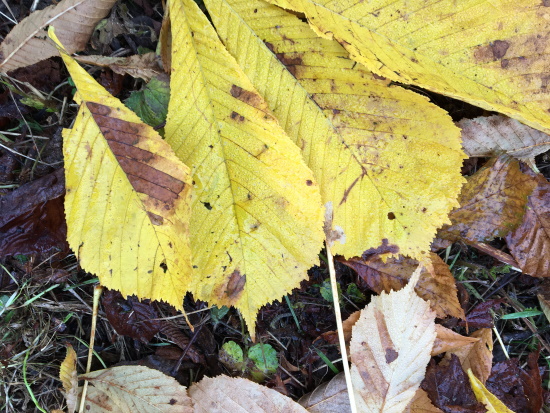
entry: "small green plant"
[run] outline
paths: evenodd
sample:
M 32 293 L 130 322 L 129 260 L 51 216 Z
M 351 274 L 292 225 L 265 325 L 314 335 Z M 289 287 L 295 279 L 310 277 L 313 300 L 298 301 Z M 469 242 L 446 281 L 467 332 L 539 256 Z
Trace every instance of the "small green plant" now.
M 258 382 L 262 382 L 270 375 L 275 373 L 278 367 L 277 351 L 271 345 L 267 344 L 256 344 L 248 349 L 246 359 L 242 349 L 238 344 L 233 341 L 227 341 L 222 347 L 219 354 L 219 359 L 228 369 L 234 373 L 239 373 L 243 376 Z

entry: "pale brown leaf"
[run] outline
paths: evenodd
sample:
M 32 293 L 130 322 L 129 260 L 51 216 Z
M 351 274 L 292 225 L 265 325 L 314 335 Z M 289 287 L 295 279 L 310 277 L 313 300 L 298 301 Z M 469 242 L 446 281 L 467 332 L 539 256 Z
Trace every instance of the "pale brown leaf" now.
M 525 173 L 531 176 L 536 181 L 536 187 L 532 194 L 529 198 L 527 204 L 527 210 L 519 227 L 507 235 L 506 240 L 511 253 L 523 272 L 530 275 L 538 277 L 550 277 L 550 184 L 543 175 L 539 174 L 535 175 L 532 171 L 525 169 Z
M 73 413 L 77 406 L 78 384 L 77 371 L 76 367 L 77 359 L 77 355 L 72 346 L 68 344 L 67 349 L 67 353 L 65 358 L 60 367 L 60 371 L 59 376 L 63 386 L 65 399 L 66 399 L 67 409 L 68 413 Z
M 489 328 L 484 328 L 476 331 L 469 336 L 480 340 L 470 344 L 469 344 L 446 354 L 446 358 L 450 359 L 451 354 L 455 354 L 459 359 L 464 371 L 471 369 L 479 380 L 484 384 L 490 375 L 492 366 L 493 351 L 492 330 Z
M 226 376 L 219 376 L 215 378 L 205 378 L 198 383 L 193 384 L 188 391 L 194 405 L 194 413 L 305 413 L 307 410 L 291 399 L 274 390 L 242 378 L 233 378 Z
M 85 410 L 95 413 L 135 413 L 148 412 L 171 413 L 193 413 L 192 403 L 184 387 L 171 377 L 167 376 L 159 371 L 142 366 L 121 366 L 92 372 L 79 376 L 79 380 L 86 379 L 89 383 L 86 395 Z
M 84 49 L 97 23 L 106 16 L 117 0 L 63 0 L 57 4 L 49 6 L 42 10 L 33 13 L 16 25 L 6 37 L 0 46 L 0 72 L 6 73 L 21 67 L 28 66 L 53 56 L 57 56 L 58 52 L 53 42 L 48 39 L 46 32 L 48 26 L 53 25 L 57 36 L 68 52 L 72 53 Z
M 437 336 L 432 350 L 431 355 L 434 356 L 441 354 L 445 352 L 451 352 L 456 350 L 460 348 L 479 341 L 480 338 L 463 336 L 441 325 L 436 324 L 436 330 Z
M 446 263 L 435 253 L 429 254 L 434 272 L 432 273 L 423 268 L 420 279 L 415 289 L 419 296 L 430 301 L 431 306 L 437 313 L 437 317 L 444 318 L 450 315 L 464 320 L 464 312 L 458 300 L 455 280 Z M 407 257 L 389 258 L 385 263 L 380 257 L 376 255 L 366 259 L 358 258 L 352 258 L 348 260 L 339 260 L 344 264 L 355 270 L 369 288 L 378 293 L 401 289 L 408 281 L 414 270 L 418 265 L 418 261 Z
M 313 391 L 301 397 L 298 401 L 302 406 L 306 408 L 309 413 L 346 413 L 351 411 L 345 376 L 343 372 L 338 374 L 328 382 L 321 384 Z
M 108 67 L 114 72 L 121 75 L 127 74 L 135 78 L 140 78 L 149 81 L 153 77 L 157 76 L 164 72 L 160 68 L 156 54 L 152 52 L 141 55 L 136 55 L 125 57 L 112 57 L 95 55 L 85 56 L 75 56 L 75 60 L 83 64 L 89 64 L 102 67 Z
M 533 191 L 536 185 L 533 178 L 521 172 L 518 161 L 505 155 L 491 161 L 469 178 L 467 182 L 463 187 L 459 197 L 460 207 L 452 210 L 449 216 L 452 224 L 444 226 L 438 233 L 438 237 L 455 241 L 461 239 L 472 242 L 482 242 L 489 241 L 497 237 L 503 237 L 511 231 L 519 226 L 527 205 L 527 198 Z
M 352 329 L 351 356 L 352 363 L 351 372 L 358 412 L 373 413 L 401 413 L 412 400 L 424 377 L 431 350 L 436 336 L 434 319 L 436 315 L 427 302 L 423 300 L 415 293 L 412 285 L 408 284 L 405 288 L 375 297 L 361 313 L 360 318 Z
M 462 129 L 462 136 L 464 149 L 467 155 L 471 157 L 489 157 L 496 156 L 506 153 L 522 161 L 534 160 L 534 157 L 549 150 L 550 148 L 550 136 L 547 134 L 523 124 L 516 120 L 500 115 L 494 115 L 487 117 L 480 117 L 473 119 L 464 119 L 458 122 L 458 126 Z
M 433 405 L 427 394 L 424 390 L 419 388 L 416 393 L 411 403 L 405 413 L 443 413 L 443 411 Z

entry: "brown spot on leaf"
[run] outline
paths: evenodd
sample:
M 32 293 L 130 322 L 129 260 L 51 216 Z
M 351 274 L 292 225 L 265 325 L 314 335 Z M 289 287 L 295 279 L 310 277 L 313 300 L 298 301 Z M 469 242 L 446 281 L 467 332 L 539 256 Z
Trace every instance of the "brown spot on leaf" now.
M 223 284 L 216 288 L 215 294 L 225 303 L 231 305 L 238 301 L 243 292 L 246 281 L 246 275 L 242 275 L 238 269 L 235 269 L 232 274 L 228 277 L 227 283 Z
M 396 217 L 394 213 L 393 212 L 389 212 L 387 215 L 388 219 L 390 220 L 394 220 Z
M 149 211 L 147 213 L 149 217 L 152 224 L 158 226 L 162 225 L 164 220 L 162 216 L 155 214 Z
M 314 183 L 310 180 L 306 180 L 306 185 L 308 186 L 312 186 L 313 184 Z
M 172 398 L 171 400 L 170 398 L 169 404 L 171 405 L 175 405 L 177 402 L 177 400 Z
M 302 55 L 297 53 L 290 54 L 280 53 L 276 53 L 276 56 L 280 62 L 284 64 L 288 71 L 295 77 L 296 71 L 296 65 L 302 65 L 303 61 L 302 59 Z
M 398 358 L 399 353 L 393 349 L 391 348 L 387 348 L 386 351 L 385 355 L 386 363 L 389 364 L 390 364 Z
M 230 92 L 232 96 L 252 106 L 257 107 L 261 104 L 262 98 L 257 93 L 243 89 L 236 85 L 232 85 Z
M 243 122 L 245 120 L 244 116 L 243 116 L 238 113 L 234 111 L 233 111 L 230 116 L 230 117 L 238 122 Z
M 380 246 L 376 248 L 372 248 L 368 249 L 363 252 L 362 257 L 364 259 L 368 259 L 370 256 L 378 254 L 382 254 L 391 253 L 395 254 L 399 253 L 399 247 L 396 245 L 390 245 L 388 239 L 384 238 L 381 245 Z
M 505 55 L 507 51 L 510 46 L 510 43 L 506 41 L 496 40 L 494 42 L 490 43 L 490 45 L 494 58 L 497 60 L 501 59 Z
M 550 7 L 550 0 L 543 0 L 542 2 L 542 6 L 545 7 Z
M 505 69 L 506 68 L 509 66 L 509 60 L 507 59 L 503 59 L 501 62 L 501 68 Z

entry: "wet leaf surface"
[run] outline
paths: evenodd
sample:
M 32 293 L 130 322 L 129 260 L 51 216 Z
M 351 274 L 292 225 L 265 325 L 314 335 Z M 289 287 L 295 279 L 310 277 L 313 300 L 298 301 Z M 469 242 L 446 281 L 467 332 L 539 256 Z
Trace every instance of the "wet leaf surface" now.
M 468 327 L 469 328 L 490 328 L 494 327 L 494 323 L 493 318 L 489 310 L 498 308 L 506 301 L 502 299 L 493 299 L 482 302 L 477 305 L 471 310 L 466 314 L 466 321 L 461 321 L 460 324 Z
M 36 254 L 44 255 L 55 252 L 68 252 L 68 245 L 66 241 L 67 229 L 65 222 L 63 203 L 65 189 L 64 185 L 63 168 L 55 172 L 16 189 L 0 199 L 0 256 L 21 254 L 25 255 Z

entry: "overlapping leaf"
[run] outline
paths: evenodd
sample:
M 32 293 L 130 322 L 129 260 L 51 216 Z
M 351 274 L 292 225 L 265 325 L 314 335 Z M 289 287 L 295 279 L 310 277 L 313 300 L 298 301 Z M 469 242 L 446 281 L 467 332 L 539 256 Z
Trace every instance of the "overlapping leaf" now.
M 355 59 L 377 74 L 398 82 L 417 85 L 448 96 L 463 100 L 486 109 L 501 112 L 543 131 L 550 132 L 549 102 L 547 88 L 549 80 L 548 71 L 550 63 L 548 41 L 550 34 L 548 29 L 549 5 L 546 0 L 501 0 L 497 2 L 490 0 L 465 0 L 458 3 L 454 0 L 431 1 L 417 0 L 383 0 L 366 2 L 357 0 L 332 1 L 328 0 L 270 0 L 275 4 L 304 13 L 319 35 L 338 39 Z
M 344 229 L 345 243 L 334 243 L 334 252 L 348 257 L 361 255 L 367 248 L 375 248 L 384 243 L 393 246 L 392 251 L 419 258 L 427 250 L 435 229 L 447 220 L 447 213 L 453 206 L 462 181 L 458 171 L 463 157 L 457 131 L 445 112 L 431 104 L 423 97 L 398 87 L 388 87 L 388 81 L 381 80 L 349 59 L 348 53 L 336 42 L 318 38 L 313 30 L 295 16 L 259 0 L 206 0 L 206 5 L 221 39 L 267 102 L 288 134 L 302 150 L 304 158 L 318 179 L 324 203 L 332 202 L 334 210 L 333 227 Z
M 56 47 L 47 37 L 46 30 L 49 25 L 53 25 L 57 29 L 57 34 L 66 49 L 70 53 L 84 49 L 85 46 L 97 23 L 106 16 L 116 0 L 63 0 L 58 3 L 33 13 L 18 24 L 14 28 L 6 37 L 0 46 L 0 72 L 8 72 L 15 69 L 33 64 L 58 54 Z
M 467 373 L 469 378 L 472 389 L 478 401 L 484 404 L 487 409 L 487 413 L 514 413 L 512 410 L 508 409 L 506 405 L 503 403 L 487 389 L 479 379 L 473 374 L 472 370 L 468 369 Z
M 81 107 L 72 129 L 63 131 L 66 187 L 65 211 L 68 228 L 68 241 L 84 269 L 97 275 L 102 285 L 128 295 L 165 301 L 181 309 L 183 296 L 187 290 L 191 271 L 188 229 L 191 182 L 189 170 L 176 156 L 171 149 L 151 127 L 142 123 L 138 117 L 104 89 L 67 54 L 61 53 L 78 91 L 75 98 Z
M 452 354 L 456 355 L 459 359 L 464 371 L 471 369 L 479 380 L 484 384 L 491 373 L 491 370 L 493 358 L 493 342 L 492 331 L 489 327 L 488 328 L 480 329 L 471 334 L 470 338 L 477 338 L 478 340 L 446 354 L 449 359 L 451 353 Z
M 190 288 L 196 298 L 218 305 L 232 305 L 240 309 L 253 337 L 256 313 L 261 306 L 286 294 L 307 276 L 307 271 L 316 261 L 323 242 L 321 201 L 318 187 L 312 174 L 301 158 L 299 150 L 286 135 L 270 113 L 265 102 L 219 40 L 213 28 L 193 0 L 176 0 L 169 3 L 173 30 L 171 96 L 165 137 L 181 159 L 192 167 L 196 191 L 192 207 L 191 236 L 195 279 Z

